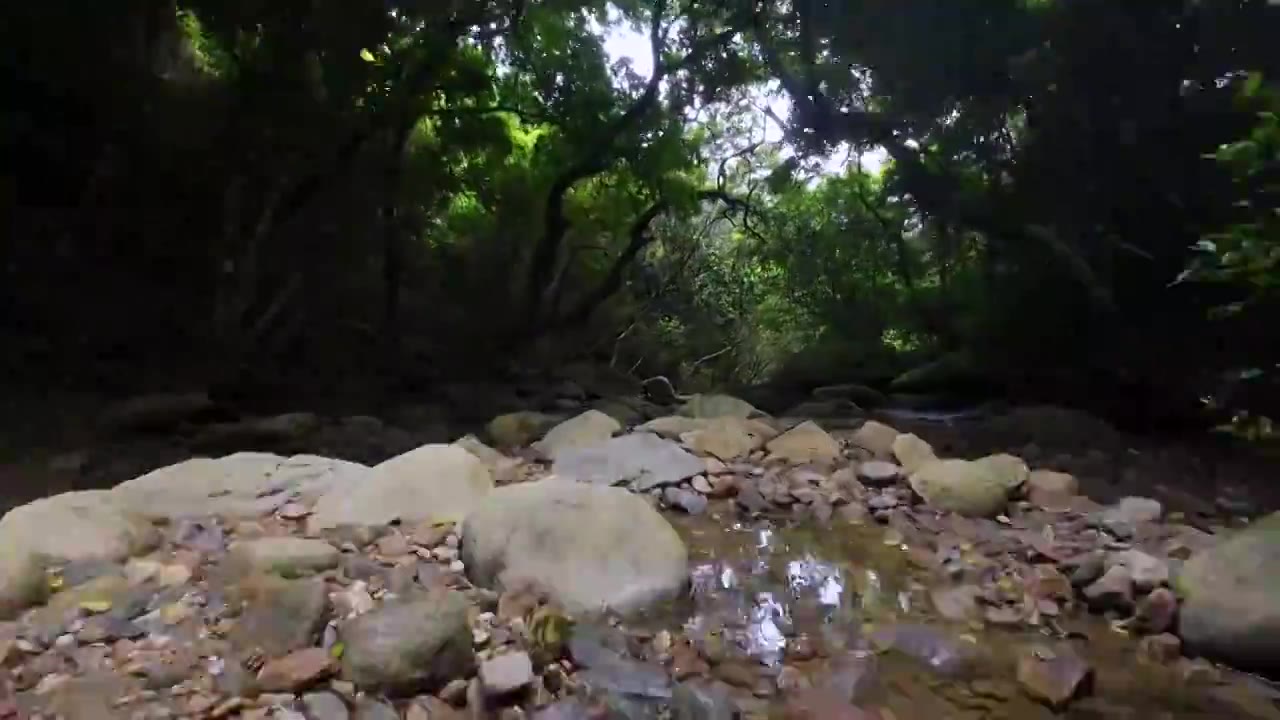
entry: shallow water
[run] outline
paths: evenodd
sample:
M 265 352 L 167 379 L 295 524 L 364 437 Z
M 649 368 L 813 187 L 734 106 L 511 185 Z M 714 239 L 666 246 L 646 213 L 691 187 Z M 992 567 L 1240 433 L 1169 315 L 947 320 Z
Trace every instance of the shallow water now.
M 998 627 L 982 621 L 951 622 L 935 611 L 929 590 L 950 585 L 939 571 L 919 561 L 920 549 L 905 544 L 901 533 L 875 524 L 820 528 L 790 520 L 740 520 L 729 503 L 720 503 L 704 516 L 671 518 L 690 548 L 691 590 L 688 596 L 652 612 L 636 625 L 682 633 L 711 661 L 717 678 L 725 666 L 736 666 L 736 698 L 752 717 L 779 717 L 791 696 L 805 686 L 831 689 L 865 709 L 889 710 L 896 719 L 931 718 L 1034 720 L 1061 717 L 1106 720 L 1280 718 L 1271 688 L 1247 676 L 1200 665 L 1198 674 L 1188 676 L 1187 661 L 1166 667 L 1138 660 L 1136 638 L 1101 617 L 1074 610 L 1038 626 Z M 1058 712 L 1029 697 L 1017 684 L 1017 658 L 1032 648 L 1048 655 L 1073 651 L 1090 664 L 1094 673 L 1084 692 Z M 757 679 L 741 678 L 745 666 Z

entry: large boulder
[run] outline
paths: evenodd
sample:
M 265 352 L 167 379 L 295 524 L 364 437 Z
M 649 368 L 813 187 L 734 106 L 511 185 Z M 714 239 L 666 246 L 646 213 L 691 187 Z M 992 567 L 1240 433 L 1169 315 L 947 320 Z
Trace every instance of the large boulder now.
M 169 519 L 186 516 L 221 516 L 231 518 L 254 518 L 270 512 L 292 499 L 300 498 L 314 499 L 336 487 L 361 485 L 369 472 L 369 467 L 357 463 L 308 455 L 285 457 L 268 453 L 242 452 L 218 458 L 195 458 L 161 468 L 120 484 L 110 491 L 116 503 L 153 519 Z
M 824 430 L 812 421 L 806 421 L 778 436 L 765 445 L 772 457 L 796 464 L 813 463 L 821 465 L 833 465 L 841 456 L 842 450 L 838 442 Z
M 626 485 L 635 491 L 645 491 L 658 487 L 676 484 L 704 471 L 706 464 L 673 442 L 649 433 L 641 432 L 612 438 L 593 446 L 562 451 L 557 457 L 551 469 L 557 478 L 603 485 Z
M 464 520 L 462 556 L 472 581 L 484 587 L 511 587 L 529 580 L 546 589 L 569 612 L 586 613 L 609 610 L 626 613 L 675 595 L 684 588 L 687 577 L 687 550 L 673 527 L 641 497 L 623 489 L 553 479 L 508 486 L 495 490 Z
M 561 454 L 570 451 L 600 444 L 622 430 L 621 422 L 598 410 L 588 410 L 551 428 L 542 439 L 532 446 L 553 460 L 558 459 Z
M 1280 671 L 1280 512 L 1261 519 L 1211 548 L 1193 555 L 1185 564 L 1175 580 L 1175 587 L 1184 600 L 1179 613 L 1179 630 L 1188 650 L 1226 662 L 1242 669 L 1270 674 Z
M 344 651 L 342 657 L 342 676 L 363 689 L 379 689 L 405 693 L 437 689 L 455 678 L 466 677 L 475 666 L 472 635 L 467 620 L 468 604 L 465 597 L 454 591 L 435 591 L 423 599 L 400 603 L 390 603 L 346 623 L 341 630 Z
M 759 421 L 726 416 L 698 421 L 705 424 L 699 429 L 682 433 L 678 436 L 686 446 L 704 455 L 710 455 L 725 461 L 736 459 L 762 447 L 765 443 L 777 434 L 772 428 Z
M 986 459 L 973 461 L 957 459 L 945 459 L 926 463 L 910 476 L 911 488 L 931 506 L 937 509 L 972 517 L 992 517 L 1005 511 L 1012 491 L 1011 478 L 1014 474 L 1003 461 Z
M 383 525 L 399 520 L 405 523 L 430 522 L 439 523 L 460 521 L 494 486 L 492 472 L 482 461 L 462 447 L 442 444 L 429 444 L 386 461 L 374 467 L 362 482 L 337 485 L 320 497 L 316 503 L 309 527 L 316 531 L 347 525 Z

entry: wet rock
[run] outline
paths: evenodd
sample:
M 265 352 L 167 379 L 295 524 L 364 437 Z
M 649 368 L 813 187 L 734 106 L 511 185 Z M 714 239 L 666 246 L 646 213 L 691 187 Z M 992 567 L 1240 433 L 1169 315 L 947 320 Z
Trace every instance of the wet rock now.
M 1028 498 L 1032 504 L 1045 509 L 1062 509 L 1068 507 L 1072 498 L 1079 493 L 1079 481 L 1071 474 L 1045 470 L 1036 470 L 1031 472 L 1028 481 Z
M 671 720 L 734 720 L 737 714 L 737 709 L 728 691 L 720 685 L 693 682 L 679 683 L 672 692 L 671 707 Z
M 750 483 L 739 486 L 735 499 L 736 504 L 745 511 L 752 514 L 765 512 L 772 508 L 772 504 L 763 495 L 756 484 Z
M 1134 593 L 1133 580 L 1128 570 L 1122 566 L 1115 566 L 1108 570 L 1096 581 L 1085 588 L 1083 593 L 1091 608 L 1099 611 L 1112 610 L 1128 611 L 1133 605 Z
M 990 465 L 978 461 L 954 460 L 930 461 L 910 476 L 911 488 L 933 508 L 972 517 L 992 517 L 1006 510 L 1010 489 L 1003 474 L 994 470 Z
M 1089 552 L 1063 562 L 1063 567 L 1068 573 L 1069 580 L 1073 586 L 1080 588 L 1090 585 L 1098 580 L 1106 570 L 1105 563 L 1105 555 L 1100 552 Z
M 936 672 L 945 675 L 953 675 L 962 672 L 971 666 L 977 655 L 975 647 L 947 632 L 927 625 L 901 624 L 875 630 L 871 636 L 871 642 L 879 649 L 892 649 L 925 664 Z
M 893 444 L 899 434 L 897 430 L 882 423 L 872 420 L 868 420 L 859 427 L 852 435 L 850 439 L 851 443 L 872 453 L 877 459 L 888 460 L 893 459 Z
M 306 711 L 308 717 L 312 720 L 348 720 L 350 714 L 346 705 L 338 695 L 330 692 L 316 692 L 307 694 L 302 697 L 302 704 Z
M 708 504 L 707 498 L 700 493 L 681 488 L 669 487 L 664 490 L 663 498 L 668 506 L 678 508 L 687 513 L 693 515 L 701 514 L 706 511 Z
M 1149 663 L 1163 665 L 1172 664 L 1181 656 L 1182 642 L 1177 636 L 1166 633 L 1144 637 L 1139 643 L 1137 654 L 1140 659 Z
M 397 519 L 405 523 L 432 522 L 459 522 L 494 486 L 492 473 L 480 460 L 464 449 L 453 445 L 430 444 L 392 458 L 374 467 L 361 482 L 341 485 L 324 494 L 316 503 L 307 528 L 316 532 L 345 525 L 360 526 L 388 525 Z
M 229 635 L 232 646 L 242 655 L 259 653 L 267 657 L 277 657 L 311 646 L 325 624 L 328 602 L 325 585 L 318 580 L 297 580 L 289 581 L 268 577 L 253 579 L 252 597 Z
M 481 663 L 479 670 L 479 676 L 484 693 L 487 697 L 496 698 L 505 696 L 527 687 L 533 682 L 534 676 L 532 662 L 528 654 L 524 652 L 509 652 L 492 658 Z
M 313 647 L 293 652 L 283 657 L 267 661 L 257 676 L 257 685 L 263 692 L 298 692 L 331 675 L 337 670 L 337 664 L 325 648 Z
M 892 455 L 896 458 L 908 475 L 917 471 L 929 463 L 938 460 L 931 445 L 914 434 L 900 434 L 892 441 L 891 448 Z
M 461 594 L 451 591 L 434 591 L 422 600 L 386 605 L 343 624 L 340 633 L 344 648 L 341 660 L 342 676 L 361 687 L 397 691 L 439 688 L 452 679 L 466 676 L 475 666 L 471 631 L 467 622 L 467 601 Z
M 1169 581 L 1170 573 L 1167 563 L 1144 552 L 1130 549 L 1125 551 L 1112 553 L 1107 557 L 1106 564 L 1108 568 L 1119 566 L 1127 570 L 1137 590 L 1144 593 L 1149 592 L 1154 588 L 1165 584 Z
M 1067 646 L 1056 649 L 1050 649 L 1041 647 L 1028 649 L 1020 655 L 1017 665 L 1017 680 L 1027 695 L 1054 708 L 1061 708 L 1080 693 L 1085 692 L 1092 674 L 1089 664 Z
M 846 699 L 828 689 L 814 688 L 797 694 L 788 698 L 783 715 L 784 720 L 881 720 L 882 715 L 864 710 L 852 704 Z
M 859 464 L 857 470 L 858 477 L 864 482 L 871 485 L 886 485 L 895 483 L 903 473 L 903 468 L 893 463 L 885 461 L 873 460 Z
M 1173 592 L 1166 588 L 1157 588 L 1139 602 L 1135 617 L 1135 626 L 1140 631 L 1151 634 L 1158 634 L 1163 633 L 1173 628 L 1178 608 L 1178 602 Z
M 694 394 L 679 408 L 678 415 L 695 418 L 710 418 L 727 417 L 748 418 L 756 415 L 760 412 L 748 402 L 728 395 L 716 394 Z
M 1152 498 L 1136 497 L 1126 497 L 1114 505 L 1106 508 L 1092 517 L 1092 521 L 1095 525 L 1122 539 L 1132 538 L 1140 524 L 1159 520 L 1163 512 L 1162 504 Z
M 1242 669 L 1260 672 L 1273 672 L 1280 669 L 1280 514 L 1271 514 L 1209 549 L 1194 555 L 1186 562 L 1176 580 L 1176 588 L 1184 600 L 1179 613 L 1179 633 L 1190 651 L 1229 663 Z
M 762 422 L 727 416 L 705 420 L 703 426 L 698 429 L 679 434 L 680 441 L 691 449 L 699 453 L 712 456 L 723 461 L 730 461 L 744 456 L 764 446 L 765 442 L 775 436 Z
M 625 485 L 638 492 L 644 492 L 654 488 L 677 484 L 702 472 L 705 466 L 697 457 L 687 452 L 677 444 L 646 432 L 639 432 L 610 439 L 591 447 L 566 450 L 556 458 L 552 471 L 557 478 L 601 485 Z
M 618 421 L 606 414 L 596 410 L 589 410 L 570 419 L 560 423 L 547 432 L 545 436 L 532 446 L 537 450 L 553 460 L 559 459 L 564 452 L 596 446 L 608 440 L 623 429 Z
M 498 447 L 505 448 L 523 447 L 539 439 L 560 421 L 555 416 L 533 411 L 521 411 L 497 416 L 487 424 L 486 431 L 489 437 Z
M 327 542 L 319 540 L 284 536 L 280 537 L 267 537 L 245 541 L 237 541 L 231 545 L 226 562 L 228 567 L 242 575 L 255 574 L 275 574 L 289 578 L 301 577 L 337 567 L 341 554 L 336 548 Z
M 938 613 L 948 620 L 961 622 L 970 620 L 977 616 L 978 612 L 977 600 L 981 595 L 981 590 L 977 587 L 970 584 L 947 588 L 933 588 L 930 592 L 930 597 L 933 604 Z
M 693 478 L 691 482 L 691 487 L 697 492 L 704 495 L 712 495 L 715 491 L 713 484 L 704 475 L 698 475 Z
M 400 714 L 390 705 L 380 700 L 367 696 L 361 696 L 356 699 L 353 720 L 400 720 Z
M 561 606 L 573 613 L 594 612 L 606 609 L 625 612 L 678 593 L 687 581 L 687 552 L 677 532 L 641 498 L 622 489 L 551 480 L 498 488 L 463 523 L 463 558 L 472 581 L 483 587 L 510 586 L 519 581 L 531 581 L 546 589 Z
M 795 464 L 811 463 L 829 466 L 834 464 L 841 457 L 841 449 L 839 443 L 814 422 L 806 421 L 768 442 L 765 446 L 771 456 Z

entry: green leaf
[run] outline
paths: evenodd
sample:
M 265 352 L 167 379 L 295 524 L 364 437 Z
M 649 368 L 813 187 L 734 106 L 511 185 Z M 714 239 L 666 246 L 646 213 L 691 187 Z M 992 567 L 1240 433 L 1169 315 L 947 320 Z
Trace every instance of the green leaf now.
M 366 48 L 362 48 L 359 53 L 361 58 L 366 62 L 372 63 L 376 62 L 376 57 Z
M 1262 88 L 1263 78 L 1260 72 L 1250 72 L 1242 88 L 1242 94 L 1246 97 L 1253 97 L 1257 95 Z

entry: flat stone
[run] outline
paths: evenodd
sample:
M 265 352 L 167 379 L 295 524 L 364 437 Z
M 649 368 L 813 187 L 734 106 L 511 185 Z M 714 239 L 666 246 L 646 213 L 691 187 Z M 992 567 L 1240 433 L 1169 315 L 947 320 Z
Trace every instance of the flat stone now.
M 534 448 L 553 460 L 557 460 L 565 452 L 599 445 L 623 429 L 620 422 L 599 410 L 589 410 L 552 427 L 539 442 L 534 443 Z
M 609 439 L 591 447 L 569 449 L 559 454 L 552 467 L 553 474 L 560 479 L 602 485 L 624 485 L 638 492 L 679 483 L 703 472 L 704 463 L 675 443 L 646 432 L 638 432 Z
M 1113 506 L 1107 507 L 1093 517 L 1093 523 L 1123 540 L 1132 537 L 1140 524 L 1159 520 L 1163 513 L 1163 505 L 1154 499 L 1141 497 L 1126 497 Z
M 346 705 L 339 696 L 331 692 L 317 692 L 305 694 L 301 699 L 308 716 L 312 720 L 348 720 L 350 714 Z
M 300 577 L 338 567 L 341 554 L 334 546 L 322 540 L 282 536 L 234 542 L 230 547 L 226 564 L 242 575 L 257 573 L 268 573 L 290 578 Z
M 872 485 L 883 485 L 895 483 L 903 475 L 903 468 L 896 464 L 890 462 L 878 460 L 873 460 L 858 464 L 857 475 L 862 481 Z
M 1079 482 L 1076 477 L 1070 474 L 1046 470 L 1035 470 L 1030 473 L 1028 481 L 1028 498 L 1033 505 L 1050 510 L 1064 509 L 1070 506 L 1071 499 L 1079 493 Z
M 404 603 L 384 605 L 342 625 L 340 636 L 345 648 L 341 660 L 343 677 L 362 688 L 410 692 L 438 689 L 451 680 L 466 676 L 475 666 L 471 631 L 467 622 L 468 603 L 462 594 L 451 591 L 432 591 L 427 598 Z
M 258 673 L 257 685 L 260 690 L 267 692 L 298 692 L 333 674 L 337 668 L 337 664 L 328 650 L 318 647 L 314 647 L 296 651 L 280 658 L 269 660 Z
M 345 525 L 362 526 L 388 525 L 397 520 L 407 524 L 423 522 L 443 523 L 460 521 L 494 486 L 492 474 L 482 461 L 464 449 L 455 445 L 429 444 L 385 461 L 372 469 L 362 482 L 336 487 L 319 498 L 307 528 L 316 532 Z
M 480 663 L 479 675 L 483 690 L 486 696 L 493 698 L 505 696 L 529 686 L 533 682 L 534 676 L 532 662 L 528 654 L 524 652 L 507 652 Z
M 626 612 L 678 594 L 687 582 L 687 550 L 672 526 L 640 497 L 623 489 L 555 480 L 546 480 L 502 487 L 494 491 L 463 523 L 463 558 L 471 580 L 484 588 L 512 587 L 517 582 L 531 582 L 548 590 L 554 600 L 571 613 L 597 612 L 608 609 Z

